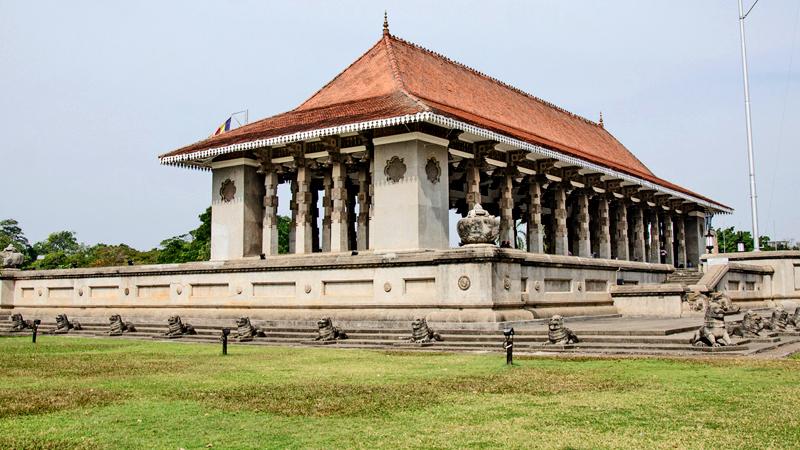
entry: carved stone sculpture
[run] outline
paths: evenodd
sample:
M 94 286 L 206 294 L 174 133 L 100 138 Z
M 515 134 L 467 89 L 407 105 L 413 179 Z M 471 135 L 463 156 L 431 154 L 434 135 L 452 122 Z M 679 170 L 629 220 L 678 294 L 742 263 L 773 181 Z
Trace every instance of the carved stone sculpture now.
M 411 342 L 418 343 L 429 343 L 442 340 L 440 335 L 428 327 L 427 322 L 425 318 L 417 318 L 412 323 L 412 337 L 410 338 Z
M 109 322 L 110 322 L 108 335 L 113 336 L 119 336 L 126 332 L 135 332 L 136 330 L 131 322 L 124 322 L 119 314 L 115 314 L 109 317 Z
M 54 334 L 63 334 L 68 333 L 71 329 L 77 330 L 81 330 L 82 328 L 79 322 L 75 321 L 74 322 L 70 322 L 66 314 L 60 314 L 56 316 L 56 328 L 51 332 Z
M 23 331 L 27 329 L 33 329 L 33 322 L 24 320 L 22 314 L 16 313 L 11 315 L 12 325 L 10 331 L 13 332 L 19 332 Z
M 734 314 L 740 312 L 741 307 L 732 303 L 731 298 L 721 292 L 713 292 L 711 295 L 712 300 L 719 301 L 722 306 L 725 313 L 730 314 Z
M 768 323 L 767 328 L 773 331 L 780 332 L 794 331 L 794 327 L 790 323 L 790 318 L 789 314 L 782 305 L 778 305 L 777 307 L 773 309 L 771 317 Z
M 333 326 L 332 321 L 329 317 L 321 318 L 317 323 L 318 327 L 318 336 L 314 339 L 317 341 L 329 341 L 336 340 L 347 339 L 347 335 L 337 327 Z
M 265 337 L 266 335 L 263 330 L 255 327 L 251 324 L 249 317 L 240 317 L 237 321 L 237 334 L 236 339 L 240 342 L 245 342 L 252 341 L 256 337 Z
M 793 326 L 796 329 L 800 329 L 800 306 L 798 306 L 795 310 L 794 314 L 789 320 L 789 324 Z
M 478 204 L 463 218 L 458 221 L 457 226 L 458 233 L 461 240 L 460 245 L 475 244 L 494 244 L 499 234 L 499 218 L 490 215 Z
M 183 323 L 179 315 L 174 315 L 169 317 L 168 322 L 168 330 L 164 335 L 170 338 L 177 338 L 186 335 L 195 335 L 197 334 L 193 326 L 187 323 Z
M 688 306 L 691 311 L 703 311 L 705 308 L 708 301 L 708 297 L 701 293 L 697 291 L 690 291 L 684 295 L 684 301 L 686 301 Z
M 765 325 L 763 318 L 758 314 L 748 309 L 745 313 L 741 323 L 731 328 L 730 335 L 745 337 L 758 337 L 764 335 Z
M 3 251 L 0 251 L 0 268 L 17 268 L 23 264 L 24 260 L 24 255 L 16 250 L 14 246 L 9 244 Z
M 548 345 L 553 345 L 558 344 L 562 345 L 578 343 L 579 339 L 572 330 L 564 326 L 564 318 L 560 315 L 553 315 L 548 323 L 548 340 L 543 344 Z
M 697 330 L 690 340 L 690 344 L 697 346 L 707 346 L 716 347 L 733 345 L 726 327 L 724 318 L 725 312 L 721 303 L 712 299 L 708 304 L 705 312 L 704 325 Z

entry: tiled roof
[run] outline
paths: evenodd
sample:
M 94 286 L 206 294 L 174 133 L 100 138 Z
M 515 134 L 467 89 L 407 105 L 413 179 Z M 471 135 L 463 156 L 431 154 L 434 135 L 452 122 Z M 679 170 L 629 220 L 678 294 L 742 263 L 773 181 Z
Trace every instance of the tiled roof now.
M 581 117 L 438 54 L 386 33 L 377 43 L 336 77 L 299 106 L 291 111 L 251 123 L 227 133 L 206 139 L 161 156 L 170 157 L 288 134 L 428 111 L 445 116 L 622 172 L 683 193 L 729 208 L 657 177 L 625 147 L 599 124 Z

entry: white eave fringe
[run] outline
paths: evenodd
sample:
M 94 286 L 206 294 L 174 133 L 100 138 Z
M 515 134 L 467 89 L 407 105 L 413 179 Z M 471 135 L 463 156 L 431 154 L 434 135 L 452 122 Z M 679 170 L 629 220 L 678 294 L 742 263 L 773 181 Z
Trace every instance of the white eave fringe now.
M 338 134 L 386 127 L 396 125 L 420 122 L 427 122 L 452 129 L 456 129 L 519 148 L 570 164 L 590 169 L 603 174 L 641 185 L 645 188 L 654 190 L 693 202 L 705 207 L 724 213 L 733 213 L 731 210 L 681 192 L 605 167 L 543 147 L 503 135 L 444 116 L 430 112 L 423 112 L 412 115 L 407 115 L 300 132 L 271 138 L 246 142 L 179 155 L 160 157 L 160 164 L 196 168 L 200 167 L 194 160 L 211 158 L 224 154 L 273 146 Z

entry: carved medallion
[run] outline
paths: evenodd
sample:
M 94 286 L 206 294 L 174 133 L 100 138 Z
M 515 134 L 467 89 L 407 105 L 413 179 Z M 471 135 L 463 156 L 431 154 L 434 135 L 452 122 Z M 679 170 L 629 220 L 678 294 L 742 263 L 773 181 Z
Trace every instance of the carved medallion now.
M 467 290 L 470 288 L 471 284 L 469 277 L 465 276 L 461 276 L 458 280 L 458 287 L 462 290 Z
M 130 290 L 127 286 L 124 290 L 124 293 L 126 296 L 130 294 Z
M 394 156 L 389 160 L 388 160 L 384 169 L 384 173 L 388 180 L 393 182 L 397 182 L 403 178 L 406 172 L 407 168 L 404 163 L 404 159 Z
M 510 290 L 511 288 L 511 281 L 509 277 L 505 277 L 504 280 L 504 289 L 506 290 Z
M 78 293 L 79 296 L 83 296 L 83 288 L 79 288 Z
M 539 281 L 537 281 L 534 283 L 534 287 L 535 291 L 539 292 L 541 289 L 541 285 Z
M 304 292 L 307 294 L 310 294 L 312 289 L 311 285 L 310 284 L 306 284 L 304 288 Z
M 243 288 L 241 286 L 237 286 L 236 291 L 237 295 L 241 295 L 243 291 Z
M 181 295 L 183 291 L 181 285 L 178 285 L 176 288 L 176 293 L 179 295 Z
M 392 286 L 389 282 L 385 282 L 383 287 L 385 292 L 390 292 L 392 288 Z
M 428 159 L 425 167 L 425 171 L 428 179 L 432 184 L 437 184 L 440 180 L 441 172 L 441 168 L 439 163 L 437 159 L 433 156 Z
M 220 197 L 223 202 L 230 202 L 234 199 L 236 192 L 236 188 L 233 180 L 228 178 L 222 182 L 219 193 L 220 193 Z

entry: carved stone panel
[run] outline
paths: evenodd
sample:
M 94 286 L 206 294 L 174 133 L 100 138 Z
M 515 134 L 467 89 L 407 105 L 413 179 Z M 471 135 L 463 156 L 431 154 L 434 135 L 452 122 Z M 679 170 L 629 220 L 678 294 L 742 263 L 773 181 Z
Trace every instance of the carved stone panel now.
M 236 188 L 233 180 L 229 178 L 223 181 L 221 185 L 219 193 L 220 193 L 220 197 L 223 202 L 231 202 L 235 197 L 236 192 Z
M 440 180 L 441 172 L 441 168 L 439 162 L 435 157 L 431 156 L 427 161 L 425 168 L 425 170 L 428 180 L 433 184 L 437 184 Z
M 407 168 L 403 160 L 405 159 L 394 156 L 389 160 L 388 160 L 384 169 L 384 173 L 388 180 L 393 182 L 397 182 L 401 180 L 404 176 L 407 170 Z

